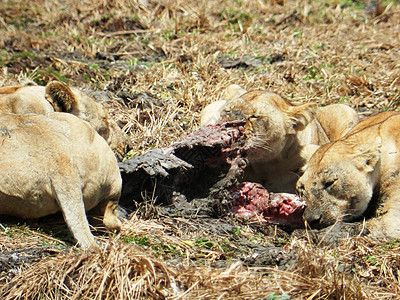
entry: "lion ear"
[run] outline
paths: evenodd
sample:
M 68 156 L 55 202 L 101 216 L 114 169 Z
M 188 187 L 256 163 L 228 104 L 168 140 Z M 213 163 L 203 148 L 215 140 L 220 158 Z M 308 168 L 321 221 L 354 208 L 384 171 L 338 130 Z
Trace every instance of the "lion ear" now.
M 370 144 L 365 144 L 363 145 L 359 148 L 357 150 L 354 154 L 352 159 L 355 163 L 356 166 L 358 170 L 364 171 L 368 173 L 372 172 L 378 163 L 380 159 L 381 156 L 380 145 L 369 143 Z
M 243 89 L 243 88 L 236 84 L 231 84 L 225 89 L 224 94 L 224 99 L 229 101 L 232 100 L 233 100 L 241 96 L 246 93 L 247 93 L 247 90 Z
M 307 103 L 302 105 L 296 106 L 291 106 L 288 112 L 290 128 L 288 128 L 288 133 L 295 133 L 295 132 L 303 130 L 308 124 L 314 120 L 316 115 L 317 109 L 317 105 L 314 103 Z
M 69 87 L 62 83 L 57 81 L 50 81 L 46 86 L 45 94 L 46 100 L 51 103 L 55 111 L 60 112 L 71 112 L 77 105 L 77 99 L 75 95 Z

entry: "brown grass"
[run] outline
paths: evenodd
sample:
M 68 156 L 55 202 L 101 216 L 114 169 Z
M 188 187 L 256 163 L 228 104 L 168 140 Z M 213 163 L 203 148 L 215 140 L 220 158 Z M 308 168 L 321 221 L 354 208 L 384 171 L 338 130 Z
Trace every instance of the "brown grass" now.
M 365 238 L 356 238 L 345 242 L 335 249 L 317 248 L 301 241 L 295 240 L 286 246 L 296 250 L 301 257 L 293 270 L 285 271 L 272 267 L 247 268 L 239 262 L 232 262 L 228 268 L 218 268 L 208 265 L 202 266 L 191 263 L 171 266 L 156 257 L 153 252 L 133 245 L 126 245 L 114 240 L 107 243 L 101 251 L 87 252 L 78 252 L 71 250 L 53 257 L 45 258 L 29 267 L 23 272 L 18 274 L 10 281 L 2 285 L 0 292 L 2 299 L 215 299 L 260 299 L 270 294 L 289 294 L 293 297 L 301 299 L 396 299 L 399 292 L 399 258 L 398 246 L 385 244 L 385 249 L 382 244 Z
M 347 103 L 366 116 L 374 111 L 398 109 L 400 98 L 400 73 L 399 54 L 400 10 L 397 1 L 383 1 L 384 10 L 367 9 L 362 1 L 246 0 L 175 1 L 129 0 L 108 1 L 104 0 L 67 1 L 4 0 L 0 8 L 0 86 L 15 83 L 24 76 L 42 85 L 55 78 L 92 91 L 107 91 L 112 94 L 105 104 L 134 142 L 134 153 L 141 153 L 151 148 L 165 146 L 198 127 L 199 111 L 207 104 L 220 98 L 226 86 L 234 82 L 248 89 L 263 89 L 275 92 L 294 102 L 314 101 L 322 105 L 339 102 Z M 0 272 L 0 293 L 3 299 L 123 299 L 146 298 L 189 299 L 265 299 L 270 293 L 287 294 L 296 299 L 399 299 L 399 241 L 381 242 L 365 238 L 351 238 L 335 247 L 315 245 L 303 239 L 292 238 L 282 243 L 289 254 L 297 253 L 299 259 L 288 268 L 269 266 L 251 269 L 238 262 L 246 255 L 254 254 L 249 250 L 238 248 L 237 241 L 244 238 L 250 243 L 267 245 L 271 239 L 250 226 L 235 222 L 240 232 L 218 237 L 196 218 L 182 219 L 160 216 L 147 220 L 133 219 L 125 223 L 123 233 L 110 242 L 104 235 L 99 237 L 106 246 L 99 252 L 80 252 L 72 250 L 46 258 L 15 271 L 16 277 Z M 51 226 L 43 232 L 40 226 L 3 224 L 0 230 L 0 266 L 5 265 L 1 255 L 3 251 L 48 245 L 55 247 L 71 242 Z M 121 91 L 136 94 L 144 93 L 163 104 L 144 109 L 131 103 L 125 103 L 114 95 Z M 230 68 L 222 66 L 221 57 L 236 62 L 248 56 L 259 60 L 259 64 Z M 218 267 L 218 262 L 231 260 L 230 266 Z
M 199 110 L 206 104 L 218 99 L 226 85 L 236 83 L 250 89 L 262 88 L 276 92 L 293 101 L 315 101 L 321 104 L 343 101 L 355 107 L 374 109 L 397 108 L 399 99 L 398 31 L 399 27 L 397 4 L 390 2 L 382 15 L 372 19 L 366 11 L 343 5 L 338 1 L 309 2 L 305 1 L 281 1 L 285 5 L 280 5 L 273 1 L 233 1 L 219 0 L 194 2 L 188 1 L 94 1 L 44 1 L 39 3 L 19 0 L 5 3 L 1 9 L 2 15 L 0 45 L 3 49 L 0 60 L 7 79 L 24 74 L 42 84 L 51 79 L 61 79 L 75 85 L 98 90 L 112 86 L 113 91 L 127 90 L 133 93 L 145 92 L 165 100 L 168 107 L 162 117 L 138 124 L 138 110 L 127 111 L 123 105 L 116 113 L 139 150 L 170 143 L 171 132 L 177 137 L 197 126 Z M 261 59 L 263 63 L 255 68 L 223 68 L 217 63 L 220 56 L 238 60 L 246 54 Z

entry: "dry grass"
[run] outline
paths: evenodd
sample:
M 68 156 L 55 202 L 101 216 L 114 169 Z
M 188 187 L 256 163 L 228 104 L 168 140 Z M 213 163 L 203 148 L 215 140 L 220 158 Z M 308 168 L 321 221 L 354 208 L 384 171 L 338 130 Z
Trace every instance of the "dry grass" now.
M 143 152 L 153 147 L 165 146 L 198 126 L 199 112 L 205 105 L 220 98 L 226 86 L 234 82 L 248 89 L 263 89 L 275 92 L 294 102 L 315 101 L 322 105 L 339 102 L 347 103 L 365 115 L 377 110 L 398 109 L 400 98 L 400 10 L 397 1 L 383 1 L 384 10 L 369 10 L 363 1 L 245 0 L 176 1 L 130 0 L 107 1 L 103 0 L 66 1 L 4 0 L 0 8 L 0 85 L 15 83 L 20 78 L 27 77 L 42 85 L 54 78 L 93 91 L 107 91 L 112 94 L 105 104 L 135 144 L 134 152 Z M 148 220 L 130 219 L 119 237 L 107 244 L 108 237 L 100 236 L 106 245 L 100 252 L 77 252 L 73 250 L 44 259 L 20 270 L 14 278 L 0 272 L 0 293 L 4 299 L 123 299 L 146 298 L 191 299 L 261 299 L 272 293 L 287 294 L 296 299 L 399 299 L 399 242 L 384 243 L 364 238 L 349 239 L 335 247 L 315 245 L 305 240 L 293 238 L 283 243 L 285 250 L 300 257 L 290 268 L 274 267 L 247 268 L 236 260 L 252 252 L 238 248 L 237 241 L 244 238 L 250 243 L 268 244 L 270 239 L 250 226 L 239 224 L 240 231 L 233 235 L 228 233 L 222 237 L 207 229 L 207 224 L 195 219 L 160 217 Z M 35 226 L 6 225 L 0 231 L 0 266 L 3 262 L 1 252 L 12 249 L 69 244 L 69 240 Z M 145 108 L 133 102 L 125 102 L 114 95 L 122 91 L 136 95 L 145 94 L 156 102 Z M 246 60 L 249 55 L 254 62 L 229 67 L 221 62 L 222 57 L 233 64 Z M 218 267 L 218 262 L 232 260 L 229 267 Z
M 132 245 L 127 245 L 115 240 L 108 242 L 101 251 L 87 252 L 77 252 L 73 250 L 43 259 L 27 268 L 24 272 L 17 274 L 13 279 L 2 285 L 0 292 L 2 299 L 260 299 L 272 294 L 281 295 L 290 295 L 295 298 L 304 299 L 397 299 L 399 292 L 399 257 L 398 244 L 383 244 L 364 238 L 357 238 L 345 242 L 335 249 L 317 248 L 302 241 L 294 240 L 286 246 L 300 254 L 300 259 L 293 270 L 285 271 L 272 267 L 247 268 L 239 262 L 232 262 L 228 268 L 218 268 L 208 265 L 202 266 L 191 263 L 171 266 L 166 264 L 151 251 Z
M 103 244 L 102 251 L 84 252 L 73 249 L 66 251 L 55 251 L 53 256 L 44 258 L 12 274 L 16 277 L 0 276 L 0 294 L 2 299 L 263 299 L 269 295 L 289 295 L 294 299 L 397 299 L 400 292 L 400 245 L 399 241 L 381 242 L 366 238 L 356 238 L 346 239 L 336 247 L 315 245 L 305 239 L 293 238 L 284 245 L 285 252 L 289 255 L 297 254 L 298 259 L 286 270 L 276 266 L 247 267 L 239 261 L 233 260 L 224 267 L 218 267 L 218 262 L 227 258 L 229 254 L 225 253 L 216 247 L 206 247 L 197 242 L 207 231 L 207 224 L 200 224 L 195 221 L 165 217 L 158 220 L 141 220 L 135 218 L 125 221 L 121 235 L 113 238 L 102 238 Z M 39 241 L 54 242 L 55 238 L 24 229 L 28 239 L 14 234 L 14 242 L 4 235 L 0 238 L 3 250 L 16 248 L 27 248 L 40 245 Z M 211 233 L 207 235 L 209 243 L 217 243 L 218 238 Z M 241 233 L 250 237 L 250 231 Z M 191 232 L 188 227 L 196 227 Z M 19 246 L 15 240 L 19 240 Z
M 177 137 L 197 126 L 198 112 L 206 104 L 218 99 L 226 85 L 236 83 L 250 89 L 262 88 L 276 92 L 293 101 L 315 101 L 320 103 L 345 102 L 355 107 L 376 109 L 397 108 L 399 100 L 400 73 L 398 63 L 399 49 L 398 45 L 399 11 L 396 3 L 390 1 L 382 15 L 373 18 L 364 10 L 351 5 L 352 1 L 280 1 L 285 5 L 278 5 L 279 1 L 233 1 L 219 0 L 194 2 L 188 1 L 83 1 L 41 1 L 21 1 L 6 1 L 2 8 L 0 47 L 4 50 L 0 55 L 0 61 L 7 78 L 25 74 L 40 84 L 52 79 L 60 79 L 75 85 L 97 90 L 109 88 L 116 92 L 125 89 L 133 93 L 147 93 L 164 100 L 167 106 L 165 114 L 157 119 L 139 123 L 137 110 L 127 111 L 124 106 L 121 121 L 137 146 L 137 150 L 168 144 L 172 133 Z M 260 59 L 261 63 L 254 68 L 224 68 L 217 63 L 221 57 L 239 59 L 246 55 Z

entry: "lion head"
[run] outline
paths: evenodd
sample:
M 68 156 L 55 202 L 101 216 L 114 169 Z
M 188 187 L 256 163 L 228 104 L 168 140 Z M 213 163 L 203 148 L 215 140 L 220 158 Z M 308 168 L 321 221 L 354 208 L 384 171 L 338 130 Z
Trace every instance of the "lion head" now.
M 131 147 L 131 143 L 128 137 L 119 127 L 116 123 L 109 115 L 104 107 L 87 94 L 76 88 L 70 87 L 60 82 L 52 81 L 47 84 L 46 87 L 40 86 L 29 86 L 7 87 L 0 88 L 0 111 L 7 113 L 24 114 L 28 113 L 41 114 L 48 114 L 52 112 L 62 112 L 72 114 L 89 123 L 94 130 L 105 139 L 118 158 L 122 159 L 124 155 Z
M 96 132 L 105 139 L 119 159 L 123 158 L 124 154 L 128 151 L 131 146 L 130 142 L 127 136 L 111 118 L 105 108 L 91 97 L 79 89 L 71 87 L 59 82 L 54 81 L 47 84 L 45 94 L 46 100 L 52 104 L 54 111 L 70 113 L 85 121 L 87 121 Z
M 369 204 L 373 194 L 374 187 L 376 180 L 375 170 L 380 162 L 380 154 L 379 145 L 373 144 L 360 144 L 344 141 L 340 141 L 327 144 L 322 146 L 314 153 L 305 169 L 304 173 L 297 182 L 297 190 L 307 205 L 302 218 L 315 228 L 325 227 L 333 224 L 338 221 L 351 221 L 363 215 Z
M 291 155 L 285 152 L 286 148 L 293 140 L 297 132 L 303 130 L 315 117 L 317 106 L 314 102 L 296 106 L 291 104 L 275 93 L 260 91 L 243 92 L 243 90 L 238 90 L 240 96 L 231 95 L 232 100 L 228 101 L 220 113 L 222 121 L 242 119 L 246 121 L 245 128 L 245 133 L 247 137 L 247 142 L 248 158 L 250 162 L 264 161 L 263 162 L 272 160 L 283 154 Z

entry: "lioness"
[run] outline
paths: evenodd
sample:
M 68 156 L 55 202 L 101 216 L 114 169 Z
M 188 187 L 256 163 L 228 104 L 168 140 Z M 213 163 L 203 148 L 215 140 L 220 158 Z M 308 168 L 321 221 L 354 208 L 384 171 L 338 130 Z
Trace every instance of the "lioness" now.
M 127 136 L 109 116 L 104 107 L 85 93 L 76 88 L 70 87 L 60 82 L 52 81 L 47 84 L 46 87 L 40 86 L 18 86 L 4 87 L 0 88 L 0 111 L 6 113 L 24 114 L 24 113 L 47 114 L 51 112 L 65 112 L 70 113 L 87 122 L 104 138 L 115 153 L 118 158 L 122 159 L 130 146 L 129 140 Z
M 90 231 L 85 211 L 98 207 L 104 213 L 103 224 L 110 229 L 119 229 L 121 224 L 116 214 L 116 210 L 119 200 L 122 182 L 116 158 L 109 146 L 87 123 L 70 114 L 62 113 L 49 113 L 48 116 L 33 114 L 18 115 L 14 114 L 0 114 L 0 214 L 26 218 L 37 218 L 61 211 L 71 232 L 82 248 L 95 247 L 96 243 Z
M 314 103 L 308 103 L 296 106 L 289 103 L 276 94 L 262 91 L 252 91 L 248 92 L 236 85 L 230 85 L 224 94 L 227 99 L 212 103 L 202 111 L 200 125 L 207 125 L 222 121 L 242 119 L 246 120 L 245 131 L 247 138 L 247 153 L 248 165 L 245 170 L 243 180 L 260 182 L 268 189 L 274 192 L 295 192 L 296 182 L 300 175 L 300 170 L 318 146 L 339 138 L 349 131 L 358 121 L 358 116 L 356 112 L 346 105 L 336 104 L 320 108 Z
M 366 211 L 376 217 L 367 221 L 367 225 L 373 234 L 393 238 L 400 238 L 400 113 L 394 112 L 383 112 L 361 122 L 357 125 L 342 139 L 322 146 L 315 153 L 310 160 L 303 175 L 297 183 L 297 189 L 307 203 L 303 217 L 311 226 L 318 227 L 328 226 L 338 221 L 350 221 L 361 217 Z

